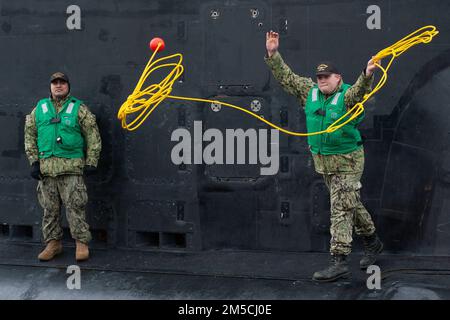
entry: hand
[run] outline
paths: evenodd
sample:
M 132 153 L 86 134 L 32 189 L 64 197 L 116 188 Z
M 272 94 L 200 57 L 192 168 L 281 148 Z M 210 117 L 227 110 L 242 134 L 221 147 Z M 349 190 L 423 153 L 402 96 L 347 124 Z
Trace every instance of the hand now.
M 86 165 L 84 168 L 83 172 L 85 176 L 89 176 L 94 174 L 96 171 L 96 167 L 90 165 Z
M 39 161 L 34 161 L 31 167 L 31 177 L 37 180 L 41 180 L 42 179 L 42 175 L 40 171 L 40 165 Z
M 374 61 L 373 58 L 368 61 L 365 73 L 367 77 L 370 77 L 378 67 L 379 66 L 376 66 Z M 381 63 L 381 60 L 380 60 L 376 62 L 379 64 Z
M 271 31 L 266 33 L 266 47 L 268 54 L 269 58 L 270 57 L 278 50 L 279 44 L 279 34 L 271 30 Z

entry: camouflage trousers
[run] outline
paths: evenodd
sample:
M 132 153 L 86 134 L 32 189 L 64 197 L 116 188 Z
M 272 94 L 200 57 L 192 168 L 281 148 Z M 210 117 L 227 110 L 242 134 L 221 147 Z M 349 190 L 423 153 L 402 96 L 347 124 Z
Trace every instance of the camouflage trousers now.
M 37 190 L 38 200 L 44 211 L 42 225 L 43 238 L 46 243 L 52 240 L 60 240 L 63 236 L 63 231 L 61 225 L 61 202 L 65 207 L 67 220 L 69 224 L 71 234 L 73 238 L 87 244 L 91 240 L 91 236 L 85 215 L 85 209 L 88 199 L 86 186 L 81 175 L 62 175 L 55 177 L 45 177 L 38 182 Z
M 357 235 L 365 236 L 375 233 L 375 227 L 370 215 L 364 206 L 361 202 L 360 193 L 361 185 L 360 180 L 362 173 L 350 173 L 343 174 L 339 173 L 337 174 L 324 174 L 323 176 L 326 184 L 330 192 L 331 214 L 331 226 L 330 230 L 331 234 L 330 247 L 331 254 L 341 254 L 348 255 L 351 251 L 353 227 Z

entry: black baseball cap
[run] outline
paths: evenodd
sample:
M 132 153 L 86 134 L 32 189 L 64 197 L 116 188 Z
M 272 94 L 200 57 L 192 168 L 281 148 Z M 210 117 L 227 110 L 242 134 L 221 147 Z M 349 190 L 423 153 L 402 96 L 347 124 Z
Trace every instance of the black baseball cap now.
M 50 82 L 54 82 L 52 81 L 59 79 L 66 81 L 68 83 L 69 83 L 69 79 L 68 79 L 67 75 L 63 74 L 65 73 L 59 72 L 55 72 L 57 73 L 52 74 L 50 78 Z
M 335 74 L 340 74 L 340 73 L 334 64 L 335 63 L 333 63 L 329 61 L 325 61 L 320 63 L 319 63 L 317 67 L 316 68 L 316 76 L 323 75 L 329 75 L 334 73 Z

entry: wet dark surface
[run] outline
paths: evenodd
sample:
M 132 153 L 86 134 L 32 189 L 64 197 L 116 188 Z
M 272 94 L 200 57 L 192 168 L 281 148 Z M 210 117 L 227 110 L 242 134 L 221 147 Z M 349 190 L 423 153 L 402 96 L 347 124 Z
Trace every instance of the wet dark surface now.
M 77 264 L 74 258 L 74 248 L 66 248 L 62 254 L 50 262 L 39 262 L 36 257 L 42 247 L 23 244 L 9 244 L 1 243 L 0 248 L 2 255 L 0 259 L 0 298 L 5 299 L 200 299 L 237 299 L 242 300 L 263 299 L 280 300 L 321 299 L 375 299 L 450 299 L 450 259 L 442 257 L 383 255 L 377 263 L 381 270 L 381 290 L 372 290 L 367 288 L 367 280 L 370 275 L 358 268 L 359 254 L 351 255 L 350 263 L 352 271 L 352 278 L 332 283 L 321 284 L 311 281 L 311 273 L 326 266 L 328 255 L 324 254 L 234 251 L 207 251 L 199 253 L 173 252 L 147 252 L 115 249 L 105 250 L 97 249 L 91 250 L 91 260 Z M 68 290 L 66 283 L 71 274 L 65 273 L 69 265 L 78 265 L 81 270 L 81 290 Z
M 450 149 L 449 130 L 450 44 L 449 4 L 447 0 L 420 1 L 400 0 L 379 0 L 381 29 L 367 28 L 369 3 L 349 0 L 285 1 L 232 1 L 130 0 L 125 2 L 77 0 L 81 13 L 81 30 L 67 30 L 67 3 L 55 0 L 29 1 L 0 1 L 0 67 L 0 134 L 0 253 L 0 298 L 13 299 L 307 299 L 450 299 Z M 365 165 L 361 195 L 386 249 L 379 262 L 383 277 L 380 290 L 367 289 L 367 274 L 357 268 L 362 244 L 356 236 L 351 257 L 352 279 L 330 284 L 312 283 L 312 273 L 325 267 L 328 261 L 330 216 L 329 195 L 321 176 L 315 173 L 306 139 L 280 134 L 280 170 L 273 176 L 259 176 L 260 165 L 174 165 L 170 158 L 172 148 L 171 133 L 181 127 L 193 132 L 194 121 L 202 121 L 204 129 L 268 129 L 264 124 L 235 110 L 223 108 L 217 113 L 210 104 L 166 99 L 137 131 L 123 131 L 115 114 L 133 90 L 150 55 L 148 43 L 155 36 L 164 38 L 167 47 L 157 58 L 181 52 L 185 74 L 174 84 L 172 95 L 216 99 L 248 108 L 255 99 L 262 105 L 259 114 L 288 130 L 305 132 L 305 115 L 295 98 L 283 91 L 264 62 L 266 30 L 280 32 L 280 52 L 295 73 L 314 78 L 315 65 L 322 60 L 335 61 L 347 83 L 353 84 L 371 56 L 424 25 L 435 25 L 441 33 L 430 43 L 413 47 L 394 62 L 385 85 L 365 106 L 366 117 L 359 127 L 365 138 Z M 72 94 L 85 102 L 96 116 L 103 143 L 97 174 L 86 179 L 89 197 L 87 219 L 93 235 L 91 260 L 82 264 L 82 290 L 68 290 L 66 268 L 76 262 L 66 219 L 62 221 L 66 246 L 65 253 L 50 263 L 39 263 L 42 210 L 36 198 L 36 181 L 31 179 L 23 144 L 24 119 L 39 99 L 48 96 L 48 76 L 59 69 L 70 76 Z M 148 80 L 158 83 L 161 73 Z

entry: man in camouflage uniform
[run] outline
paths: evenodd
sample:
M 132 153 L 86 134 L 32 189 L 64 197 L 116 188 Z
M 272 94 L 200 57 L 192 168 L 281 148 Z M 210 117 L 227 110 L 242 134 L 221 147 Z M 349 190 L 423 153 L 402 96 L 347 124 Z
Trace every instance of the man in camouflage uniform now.
M 86 186 L 83 179 L 83 173 L 87 175 L 95 173 L 101 149 L 101 140 L 95 117 L 81 101 L 70 95 L 70 85 L 68 77 L 60 71 L 50 77 L 50 97 L 39 101 L 37 105 L 26 118 L 24 133 L 25 137 L 25 151 L 31 165 L 31 176 L 38 180 L 37 192 L 39 202 L 44 210 L 42 225 L 43 237 L 47 247 L 38 255 L 39 260 L 46 261 L 53 259 L 56 255 L 62 252 L 62 242 L 63 233 L 60 223 L 60 214 L 61 200 L 66 209 L 66 214 L 72 236 L 76 241 L 76 260 L 81 261 L 89 258 L 88 242 L 92 239 L 85 215 L 85 209 L 88 199 Z
M 357 235 L 362 236 L 365 248 L 365 255 L 360 262 L 360 267 L 363 269 L 374 263 L 384 247 L 375 232 L 375 227 L 370 215 L 361 202 L 360 195 L 360 190 L 362 186 L 360 182 L 364 166 L 364 153 L 361 136 L 357 128 L 358 124 L 362 121 L 364 114 L 362 114 L 335 132 L 318 135 L 308 136 L 308 142 L 312 155 L 316 171 L 322 175 L 330 192 L 331 212 L 331 239 L 330 244 L 331 262 L 328 268 L 314 273 L 313 279 L 317 281 L 334 281 L 350 274 L 346 259 L 351 251 L 352 234 L 354 226 Z M 299 104 L 304 106 L 308 132 L 315 132 L 324 130 L 331 124 L 342 116 L 352 107 L 363 99 L 365 94 L 370 92 L 373 81 L 373 73 L 377 67 L 371 59 L 367 65 L 353 86 L 344 83 L 338 70 L 331 62 L 320 63 L 316 69 L 317 85 L 309 78 L 301 77 L 295 74 L 291 70 L 284 62 L 278 50 L 279 44 L 279 35 L 271 31 L 266 34 L 267 57 L 265 61 L 285 91 L 297 97 Z

